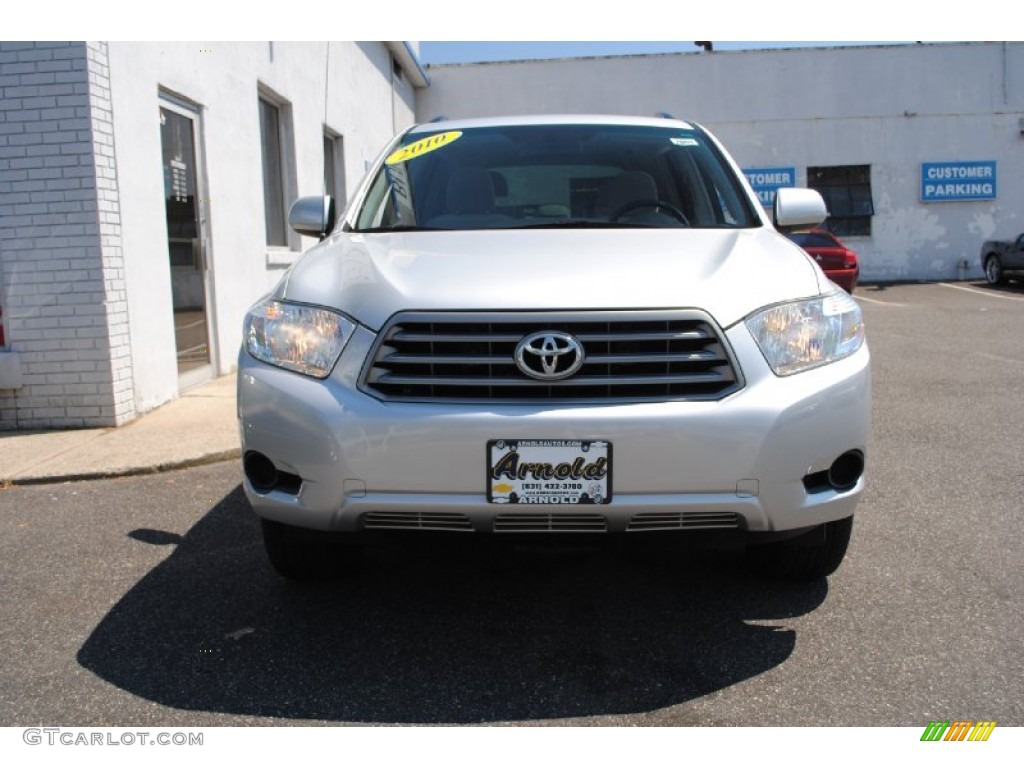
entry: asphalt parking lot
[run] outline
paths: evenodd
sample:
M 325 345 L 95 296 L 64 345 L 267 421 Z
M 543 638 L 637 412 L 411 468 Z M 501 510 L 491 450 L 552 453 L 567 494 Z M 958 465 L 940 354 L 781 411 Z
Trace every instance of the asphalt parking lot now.
M 860 287 L 872 354 L 875 404 L 867 490 L 858 511 L 850 553 L 834 577 L 804 586 L 761 581 L 740 570 L 733 552 L 679 547 L 495 551 L 441 544 L 373 549 L 363 570 L 340 583 L 299 589 L 276 578 L 266 562 L 256 523 L 238 487 L 239 470 L 233 462 L 146 477 L 0 489 L 0 569 L 5 615 L 0 632 L 0 725 L 46 724 L 175 726 L 339 723 L 825 726 L 925 726 L 930 720 L 983 719 L 1024 726 L 1024 539 L 1021 535 L 1024 416 L 1018 400 L 1024 375 L 1024 285 L 995 289 L 979 284 Z

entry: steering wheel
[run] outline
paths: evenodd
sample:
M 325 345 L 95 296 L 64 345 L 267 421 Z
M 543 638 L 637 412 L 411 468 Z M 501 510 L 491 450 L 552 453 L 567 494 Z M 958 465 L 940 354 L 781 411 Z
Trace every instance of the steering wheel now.
M 644 208 L 651 208 L 663 210 L 681 223 L 686 226 L 690 226 L 690 222 L 684 213 L 678 208 L 670 203 L 660 199 L 656 200 L 640 200 L 629 203 L 621 207 L 611 214 L 609 218 L 610 223 L 617 221 L 624 215 L 634 210 Z

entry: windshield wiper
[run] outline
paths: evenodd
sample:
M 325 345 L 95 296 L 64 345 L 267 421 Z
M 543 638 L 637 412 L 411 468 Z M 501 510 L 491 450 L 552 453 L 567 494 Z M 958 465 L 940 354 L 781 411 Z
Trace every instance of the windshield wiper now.
M 641 228 L 666 228 L 662 225 L 650 224 L 635 222 L 615 222 L 587 219 L 557 219 L 549 221 L 530 223 L 508 227 L 501 227 L 501 229 L 534 229 L 557 228 L 611 228 L 618 229 Z
M 420 225 L 401 224 L 403 225 L 395 225 L 384 227 L 375 227 L 350 230 L 355 233 L 378 233 L 401 232 L 434 231 L 450 231 L 449 228 Z

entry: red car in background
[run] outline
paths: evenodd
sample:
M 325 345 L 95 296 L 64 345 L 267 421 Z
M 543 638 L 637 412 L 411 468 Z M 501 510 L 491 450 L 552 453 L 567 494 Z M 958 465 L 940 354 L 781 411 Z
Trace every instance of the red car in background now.
M 828 278 L 852 295 L 859 276 L 859 263 L 856 253 L 848 248 L 836 236 L 824 229 L 816 228 L 808 231 L 787 233 L 786 236 L 810 254 L 817 262 Z

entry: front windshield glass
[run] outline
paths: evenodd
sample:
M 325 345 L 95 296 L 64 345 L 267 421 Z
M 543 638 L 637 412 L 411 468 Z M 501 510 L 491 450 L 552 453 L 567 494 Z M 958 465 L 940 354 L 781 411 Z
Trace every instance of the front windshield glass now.
M 469 128 L 459 131 L 416 132 L 408 135 L 378 171 L 356 220 L 356 231 L 500 229 L 558 227 L 620 227 L 733 228 L 761 226 L 736 177 L 702 131 L 681 128 L 616 125 L 533 125 Z

